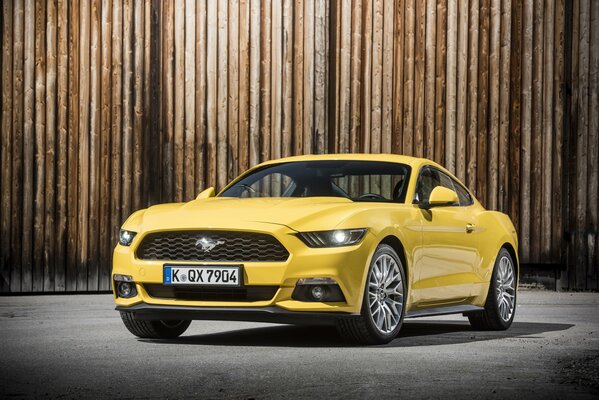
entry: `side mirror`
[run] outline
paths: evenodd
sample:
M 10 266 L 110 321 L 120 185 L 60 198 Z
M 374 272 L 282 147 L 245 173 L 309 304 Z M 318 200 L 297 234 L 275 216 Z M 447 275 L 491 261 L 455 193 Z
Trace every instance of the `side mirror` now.
M 451 206 L 455 205 L 459 202 L 458 197 L 456 192 L 450 189 L 440 186 L 436 186 L 432 191 L 429 198 L 429 201 L 423 204 L 420 204 L 420 208 L 429 209 L 433 207 L 447 206 Z
M 214 197 L 216 193 L 214 187 L 209 187 L 200 193 L 196 198 L 196 200 L 210 198 L 210 197 Z

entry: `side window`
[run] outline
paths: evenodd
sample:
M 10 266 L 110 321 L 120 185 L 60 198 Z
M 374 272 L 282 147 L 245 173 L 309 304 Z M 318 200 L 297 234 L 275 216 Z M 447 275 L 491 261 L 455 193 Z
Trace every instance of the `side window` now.
M 454 181 L 453 184 L 454 184 L 455 190 L 458 196 L 460 205 L 461 207 L 468 206 L 473 204 L 473 201 L 471 196 L 468 192 L 462 185 L 457 182 Z
M 455 191 L 454 185 L 451 178 L 443 172 L 441 172 L 434 168 L 428 167 L 424 167 L 421 171 L 417 184 L 417 186 L 414 201 L 417 202 L 424 201 L 428 203 L 431 192 L 435 187 L 440 186 L 447 188 L 453 191 Z

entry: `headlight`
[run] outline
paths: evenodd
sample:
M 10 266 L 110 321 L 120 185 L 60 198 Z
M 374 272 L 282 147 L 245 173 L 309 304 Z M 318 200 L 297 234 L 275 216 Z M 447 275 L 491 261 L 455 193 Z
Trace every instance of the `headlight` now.
M 360 242 L 363 238 L 367 230 L 365 227 L 360 229 L 350 229 L 326 231 L 304 232 L 298 234 L 299 238 L 310 247 L 316 247 L 320 248 L 327 247 L 337 247 L 354 245 Z
M 130 246 L 133 240 L 137 233 L 132 231 L 129 231 L 121 229 L 119 235 L 119 243 L 124 246 Z

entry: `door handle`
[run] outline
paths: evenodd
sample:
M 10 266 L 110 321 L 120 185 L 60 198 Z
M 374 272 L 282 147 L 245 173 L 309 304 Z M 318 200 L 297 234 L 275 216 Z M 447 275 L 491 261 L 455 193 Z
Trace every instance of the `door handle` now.
M 469 223 L 467 224 L 466 225 L 466 233 L 472 233 L 475 229 L 475 224 Z

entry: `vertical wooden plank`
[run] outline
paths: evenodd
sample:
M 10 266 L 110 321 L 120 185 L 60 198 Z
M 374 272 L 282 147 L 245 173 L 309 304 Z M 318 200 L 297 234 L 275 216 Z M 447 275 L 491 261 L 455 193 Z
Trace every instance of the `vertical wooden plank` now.
M 207 186 L 216 186 L 217 140 L 217 99 L 218 51 L 217 47 L 218 39 L 218 22 L 217 18 L 218 14 L 218 6 L 216 2 L 208 0 L 207 5 L 207 67 L 207 162 Z
M 66 251 L 67 229 L 67 213 L 68 209 L 67 198 L 67 192 L 68 172 L 67 168 L 68 146 L 68 60 L 68 4 L 64 2 L 58 2 L 57 10 L 57 111 L 56 183 L 56 225 L 55 275 L 55 291 L 66 291 Z
M 227 102 L 228 124 L 227 132 L 228 134 L 228 150 L 227 148 L 228 159 L 225 183 L 237 176 L 239 171 L 238 162 L 239 110 L 239 11 L 239 6 L 238 1 L 230 1 L 228 5 L 228 18 L 227 22 L 228 26 L 228 62 L 228 98 Z
M 434 149 L 434 160 L 440 163 L 444 163 L 445 145 L 445 117 L 446 79 L 447 43 L 447 4 L 445 0 L 437 0 L 436 40 L 435 87 L 435 120 Z
M 508 174 L 509 178 L 509 203 L 504 204 L 509 208 L 509 214 L 517 230 L 519 231 L 520 211 L 520 199 L 521 195 L 520 186 L 520 182 L 521 148 L 522 144 L 521 140 L 522 132 L 521 126 L 522 120 L 521 116 L 522 110 L 521 104 L 522 94 L 522 74 L 523 58 L 522 54 L 523 32 L 523 4 L 515 1 L 512 5 L 511 43 L 510 50 L 510 102 L 509 117 L 510 121 L 509 132 L 509 170 Z
M 362 97 L 361 126 L 362 126 L 361 151 L 365 153 L 370 153 L 371 137 L 371 116 L 372 92 L 372 83 L 371 78 L 373 66 L 372 49 L 373 51 L 373 0 L 363 0 L 363 10 L 362 64 Z
M 598 198 L 599 172 L 599 115 L 596 110 L 599 110 L 599 4 L 596 0 L 590 3 L 590 37 L 589 41 L 590 45 L 589 64 L 589 110 L 594 110 L 589 113 L 589 161 L 588 165 L 589 177 L 589 181 L 588 206 L 589 222 L 591 233 L 588 238 L 589 253 L 588 258 L 589 267 L 591 268 L 590 278 L 588 284 L 588 288 L 596 290 L 599 284 L 598 280 L 599 276 L 599 223 L 598 219 L 599 207 L 596 200 Z
M 555 92 L 554 107 L 554 114 L 555 122 L 554 127 L 555 143 L 553 155 L 554 159 L 552 172 L 553 182 L 552 200 L 553 216 L 554 217 L 551 244 L 551 255 L 552 259 L 557 260 L 563 266 L 567 266 L 567 261 L 565 251 L 562 251 L 563 246 L 563 223 L 564 209 L 563 198 L 567 191 L 567 187 L 564 182 L 568 172 L 563 163 L 563 147 L 566 130 L 564 115 L 564 110 L 566 99 L 565 54 L 565 0 L 556 0 L 555 9 L 554 38 L 554 52 L 555 56 L 554 83 Z M 514 218 L 518 218 L 518 214 L 514 210 L 511 215 L 516 214 Z M 562 289 L 558 286 L 558 290 Z M 561 282 L 562 285 L 566 282 Z
M 576 251 L 576 289 L 587 289 L 590 285 L 589 279 L 592 273 L 588 258 L 587 224 L 589 195 L 589 176 L 588 172 L 589 152 L 589 70 L 590 36 L 590 0 L 579 0 L 579 9 L 578 68 L 578 87 L 577 138 L 576 158 L 577 162 L 576 169 L 577 173 L 576 188 L 576 230 L 577 234 Z
M 530 226 L 531 260 L 539 260 L 541 235 L 542 177 L 542 115 L 543 111 L 542 107 L 543 101 L 542 95 L 543 81 L 543 0 L 536 0 L 534 4 L 533 25 L 533 47 L 532 62 L 533 66 L 532 85 L 532 127 L 531 134 L 532 138 L 531 149 L 531 213 Z
M 477 173 L 476 194 L 478 199 L 486 206 L 487 182 L 487 143 L 489 104 L 489 22 L 490 15 L 489 10 L 489 0 L 480 0 L 479 22 L 479 39 L 478 90 L 477 129 L 478 133 L 477 144 Z
M 196 111 L 195 109 L 196 159 L 195 171 L 196 187 L 197 193 L 206 188 L 206 133 L 207 129 L 206 106 L 206 101 L 207 85 L 206 78 L 207 74 L 206 65 L 207 31 L 207 7 L 206 0 L 197 0 L 196 31 L 195 65 L 196 71 L 195 84 L 196 82 L 195 103 Z
M 155 170 L 158 163 L 153 160 L 159 160 L 159 156 L 155 157 L 153 153 L 157 151 L 152 149 L 155 138 L 154 127 L 158 119 L 158 113 L 154 113 L 152 109 L 152 97 L 159 89 L 159 81 L 156 77 L 156 73 L 151 71 L 151 69 L 160 70 L 159 64 L 154 67 L 153 61 L 158 59 L 154 53 L 153 44 L 157 38 L 153 37 L 152 33 L 153 25 L 153 20 L 155 13 L 153 9 L 152 0 L 144 0 L 143 13 L 144 13 L 143 32 L 143 101 L 142 108 L 143 112 L 142 123 L 142 127 L 141 150 L 140 159 L 143 166 L 141 169 L 141 192 L 138 200 L 140 207 L 145 207 L 153 203 L 150 199 L 155 197 L 155 188 L 159 184 L 152 182 L 154 175 L 161 175 Z
M 101 26 L 100 4 L 98 0 L 92 0 L 91 5 L 90 36 L 90 74 L 89 78 L 90 96 L 89 149 L 89 156 L 88 160 L 89 166 L 89 210 L 88 241 L 89 245 L 88 254 L 88 291 L 95 291 L 99 289 L 99 258 L 98 243 L 99 210 L 100 162 L 100 121 L 101 117 L 100 94 L 101 60 L 100 56 Z
M 162 26 L 162 2 L 158 0 L 150 0 L 150 4 L 146 3 L 146 10 L 149 6 L 150 18 L 150 31 L 149 35 L 150 45 L 150 65 L 146 70 L 146 74 L 149 74 L 149 78 L 152 83 L 150 86 L 149 105 L 146 109 L 149 113 L 147 120 L 148 129 L 147 133 L 148 137 L 149 147 L 147 154 L 148 160 L 148 167 L 146 171 L 149 176 L 147 181 L 148 185 L 148 204 L 154 204 L 162 201 L 162 193 L 164 172 L 162 168 L 163 166 L 163 154 L 164 110 L 162 102 L 163 84 L 163 65 L 164 55 L 162 44 L 163 35 Z M 116 233 L 116 227 L 112 230 Z
M 498 156 L 499 134 L 499 99 L 500 95 L 499 91 L 500 71 L 500 43 L 501 19 L 500 0 L 491 0 L 490 19 L 490 40 L 489 63 L 489 125 L 488 148 L 487 181 L 488 181 L 487 200 L 486 204 L 489 209 L 496 210 L 497 206 L 498 180 Z
M 352 17 L 351 19 L 352 7 L 351 1 L 343 0 L 338 3 L 340 10 L 340 19 L 338 22 L 340 29 L 340 34 L 338 39 L 340 44 L 338 61 L 339 65 L 339 71 L 338 80 L 336 84 L 338 92 L 338 113 L 337 122 L 338 132 L 336 133 L 338 144 L 337 152 L 345 153 L 349 152 L 350 144 L 350 102 L 353 101 L 350 90 L 351 82 L 350 74 L 351 60 L 351 43 L 352 39 L 351 32 Z
M 436 42 L 437 29 L 436 0 L 427 0 L 426 5 L 426 36 L 425 40 L 426 44 L 425 49 L 425 80 L 424 87 L 425 105 L 424 109 L 425 117 L 424 130 L 425 150 L 424 155 L 426 158 L 433 159 L 435 155 L 435 97 L 436 75 Z
M 12 0 L 2 2 L 2 13 L 3 17 L 2 24 L 2 77 L 2 98 L 0 162 L 0 167 L 3 171 L 2 175 L 0 193 L 0 205 L 2 209 L 0 221 L 0 292 L 10 292 L 11 270 L 16 266 L 12 264 L 11 231 L 12 161 L 12 145 L 13 141 L 12 128 L 13 96 L 13 54 L 14 48 L 13 25 L 13 12 L 14 6 Z
M 124 221 L 131 214 L 132 210 L 133 159 L 132 148 L 133 141 L 134 111 L 134 54 L 134 3 L 130 0 L 124 0 L 123 5 L 123 41 L 122 98 L 122 115 L 121 160 L 121 197 L 122 217 Z
M 282 91 L 281 80 L 283 72 L 282 68 L 283 64 L 282 51 L 282 1 L 275 1 L 271 3 L 271 70 L 271 82 L 270 86 L 271 94 L 271 106 L 270 110 L 271 118 L 271 133 L 270 140 L 271 158 L 274 159 L 280 158 L 281 154 L 281 133 L 282 111 Z
M 57 18 L 57 2 L 53 0 L 48 0 L 47 5 L 46 38 L 46 96 L 45 100 L 46 126 L 45 139 L 46 143 L 44 164 L 45 176 L 45 191 L 44 195 L 45 209 L 44 223 L 43 284 L 43 291 L 50 292 L 55 290 L 54 254 L 57 244 L 55 240 L 55 194 L 56 188 L 55 165 L 56 161 L 55 157 L 57 132 L 56 127 L 56 75 L 57 51 L 56 44 L 57 34 L 56 30 Z
M 424 156 L 424 93 L 425 55 L 425 41 L 426 5 L 424 1 L 416 1 L 415 30 L 414 83 L 414 154 L 418 157 Z
M 313 116 L 314 110 L 314 40 L 315 26 L 314 21 L 315 17 L 314 10 L 314 0 L 305 0 L 304 5 L 304 36 L 303 40 L 304 44 L 303 55 L 304 53 L 303 74 L 304 81 L 303 92 L 303 97 L 304 101 L 303 108 L 303 150 L 304 154 L 310 154 L 314 152 L 312 139 L 314 122 Z M 262 51 L 269 51 L 269 47 L 263 47 L 267 44 L 262 42 Z
M 555 136 L 553 127 L 554 111 L 554 89 L 553 85 L 554 65 L 554 56 L 553 52 L 554 36 L 554 1 L 544 3 L 544 31 L 543 38 L 544 42 L 543 47 L 543 93 L 542 142 L 541 146 L 542 152 L 542 191 L 541 236 L 540 257 L 539 261 L 544 262 L 551 262 L 551 240 L 553 223 L 552 212 L 552 196 L 553 190 L 552 183 L 553 143 Z
M 326 0 L 315 0 L 314 15 L 314 131 L 314 137 L 316 148 L 316 153 L 325 153 L 327 144 L 327 115 L 326 111 L 327 101 L 326 89 L 327 85 L 328 67 L 328 55 L 327 51 L 328 39 L 326 12 Z
M 382 114 L 381 137 L 381 151 L 384 153 L 391 153 L 392 149 L 393 113 L 393 71 L 394 47 L 393 43 L 394 23 L 394 5 L 392 0 L 385 0 L 383 12 L 383 60 L 382 83 Z M 389 194 L 390 192 L 392 188 L 389 188 Z
M 73 0 L 69 5 L 69 15 L 68 46 L 69 50 L 68 69 L 68 94 L 69 98 L 68 115 L 68 156 L 67 169 L 69 174 L 67 194 L 67 205 L 68 221 L 66 285 L 66 291 L 77 291 L 78 258 L 77 258 L 79 242 L 78 230 L 79 184 L 78 186 L 79 163 L 78 153 L 79 143 L 79 49 L 80 20 L 79 15 L 79 0 Z
M 405 45 L 404 41 L 405 19 L 405 0 L 399 0 L 394 3 L 394 74 L 393 85 L 394 97 L 393 101 L 394 105 L 393 114 L 393 128 L 392 149 L 393 153 L 397 153 L 401 154 L 403 151 L 403 97 L 404 75 L 404 61 Z
M 163 73 L 162 84 L 163 82 L 163 109 L 162 113 L 164 126 L 162 158 L 163 162 L 163 201 L 174 201 L 174 183 L 173 179 L 174 163 L 174 59 L 174 2 L 166 2 L 163 7 L 162 22 L 163 29 L 161 33 L 163 36 L 162 50 L 163 59 L 162 63 Z M 212 22 L 216 24 L 216 13 Z M 212 49 L 216 54 L 216 48 Z M 216 40 L 213 45 L 216 47 Z
M 447 12 L 447 66 L 446 72 L 447 76 L 446 109 L 446 121 L 445 125 L 446 129 L 445 148 L 445 167 L 454 173 L 455 169 L 456 139 L 457 97 L 457 49 L 458 31 L 457 0 L 449 0 Z
M 370 142 L 370 152 L 377 153 L 381 153 L 381 116 L 382 84 L 383 40 L 383 0 L 374 0 L 373 5 L 372 64 L 371 84 L 372 86 L 371 99 L 371 106 L 370 111 L 371 115 Z M 375 185 L 371 188 L 375 192 L 380 193 L 380 183 L 375 178 L 370 181 Z
M 133 125 L 131 149 L 132 153 L 132 188 L 131 211 L 132 212 L 142 208 L 142 200 L 144 196 L 142 189 L 142 176 L 144 124 L 143 118 L 144 114 L 144 99 L 145 95 L 144 82 L 144 63 L 145 41 L 144 37 L 145 25 L 145 19 L 144 2 L 140 0 L 134 2 L 133 9 L 134 14 L 133 21 L 133 69 Z
M 403 140 L 403 153 L 407 155 L 414 155 L 414 91 L 414 65 L 415 31 L 415 7 L 414 0 L 406 0 L 405 5 L 405 10 L 404 57 L 404 71 L 403 106 L 403 128 L 402 132 Z
M 297 155 L 303 153 L 303 134 L 304 130 L 303 107 L 304 80 L 304 0 L 295 0 L 294 7 L 294 37 L 293 71 L 294 75 L 293 82 L 294 97 L 293 108 L 294 115 L 293 120 L 293 141 L 294 145 L 293 152 Z M 254 152 L 250 146 L 250 160 Z M 250 101 L 254 98 L 251 94 Z M 249 92 L 254 93 L 251 88 Z M 252 78 L 252 85 L 254 81 Z
M 466 180 L 465 182 L 470 190 L 476 191 L 477 173 L 477 127 L 478 121 L 477 117 L 478 97 L 478 78 L 479 48 L 479 0 L 471 0 L 469 14 L 469 37 L 468 60 L 468 91 L 467 95 L 468 99 L 467 144 L 467 161 Z
M 35 77 L 35 34 L 36 20 L 35 5 L 33 0 L 25 1 L 24 42 L 24 105 L 23 128 L 23 176 L 22 223 L 23 230 L 22 241 L 22 274 L 21 291 L 28 292 L 32 290 L 33 269 L 32 258 L 34 233 L 32 229 L 34 225 L 34 169 L 35 163 L 34 152 L 36 147 L 34 123 L 35 113 L 35 95 L 34 91 Z
M 260 162 L 260 137 L 261 127 L 260 122 L 261 108 L 260 104 L 261 96 L 261 57 L 260 53 L 262 44 L 261 39 L 261 12 L 259 0 L 250 0 L 250 36 L 249 85 L 249 166 L 254 166 Z
M 112 0 L 112 24 L 111 79 L 111 146 L 110 185 L 111 194 L 110 199 L 111 217 L 110 221 L 111 231 L 111 242 L 116 244 L 118 231 L 123 221 L 122 216 L 121 154 L 123 110 L 122 105 L 123 51 L 123 13 L 122 0 Z
M 526 0 L 523 7 L 522 28 L 522 73 L 521 136 L 521 167 L 520 171 L 521 183 L 520 201 L 521 213 L 519 234 L 520 240 L 521 263 L 526 263 L 530 258 L 530 187 L 531 165 L 532 103 L 532 66 L 533 38 L 533 19 L 534 11 L 533 0 Z
M 34 112 L 35 129 L 35 148 L 34 163 L 24 166 L 33 172 L 34 197 L 33 208 L 33 241 L 31 250 L 33 263 L 31 267 L 32 275 L 32 290 L 36 292 L 43 290 L 44 244 L 45 189 L 45 155 L 46 139 L 45 135 L 46 123 L 46 106 L 45 102 L 46 76 L 46 1 L 36 0 L 34 12 L 35 16 L 35 104 Z M 32 228 L 25 226 L 26 230 Z M 24 240 L 30 239 L 24 237 Z
M 82 2 L 79 9 L 80 29 L 79 51 L 80 55 L 79 62 L 79 100 L 79 147 L 78 151 L 79 163 L 78 185 L 79 189 L 78 215 L 79 241 L 77 255 L 77 291 L 88 291 L 88 286 L 89 210 L 90 210 L 89 201 L 90 184 L 89 179 L 89 149 L 90 145 L 89 141 L 90 113 L 90 20 L 91 12 L 89 2 Z
M 228 46 L 228 8 L 227 0 L 218 0 L 218 65 L 217 88 L 217 125 L 218 131 L 217 135 L 218 139 L 217 144 L 217 189 L 221 189 L 226 185 L 228 156 L 227 115 L 228 85 Z
M 500 87 L 499 92 L 500 97 L 499 110 L 499 126 L 498 171 L 498 209 L 503 212 L 508 212 L 509 192 L 509 138 L 510 116 L 510 48 L 512 40 L 511 35 L 511 3 L 502 0 L 501 5 L 500 57 L 500 79 L 499 83 Z
M 282 97 L 283 106 L 282 115 L 282 156 L 285 157 L 292 155 L 293 137 L 293 112 L 292 108 L 293 104 L 293 44 L 294 40 L 293 25 L 294 18 L 293 11 L 293 0 L 284 0 L 283 7 L 283 30 L 282 34 L 283 42 L 283 52 Z M 247 99 L 245 88 L 247 80 L 242 85 L 240 80 L 240 91 L 243 87 L 244 92 L 243 99 Z M 244 109 L 248 101 L 242 101 L 244 104 Z M 240 122 L 240 133 L 241 131 L 241 120 Z M 240 111 L 242 107 L 240 103 Z
M 195 118 L 201 118 L 196 113 L 195 95 L 196 87 L 196 66 L 195 62 L 196 34 L 196 4 L 195 0 L 186 0 L 185 5 L 185 25 L 184 64 L 184 72 L 185 76 L 184 81 L 184 109 L 185 113 L 184 126 L 184 199 L 187 201 L 194 199 L 196 192 L 195 184 L 196 178 L 196 171 L 195 167 L 196 159 L 196 134 L 195 129 L 196 127 Z
M 185 92 L 185 5 L 182 1 L 175 5 L 174 28 L 175 35 L 174 44 L 174 129 L 174 198 L 176 202 L 184 201 L 184 148 L 185 146 L 184 127 L 186 115 L 185 103 L 186 99 Z
M 239 103 L 239 131 L 238 135 L 239 149 L 238 166 L 240 172 L 246 171 L 249 167 L 249 154 L 250 150 L 249 145 L 250 95 L 250 0 L 241 0 L 239 4 L 239 96 L 241 100 Z M 288 43 L 293 43 L 290 38 Z M 289 27 L 292 28 L 292 21 Z M 289 146 L 292 145 L 290 140 Z
M 455 171 L 456 175 L 460 180 L 465 181 L 466 175 L 466 165 L 467 143 L 466 137 L 467 133 L 466 123 L 467 115 L 467 108 L 468 64 L 468 43 L 469 11 L 467 1 L 460 1 L 458 4 L 458 25 L 457 62 L 456 119 L 456 140 Z
M 112 44 L 111 40 L 112 30 L 112 0 L 102 0 L 101 9 L 101 52 L 101 61 L 100 82 L 101 94 L 100 102 L 99 179 L 98 199 L 99 215 L 98 231 L 99 241 L 99 290 L 108 290 L 110 286 L 110 280 L 111 249 L 114 244 L 111 240 L 110 216 L 112 211 L 110 207 L 111 191 L 110 178 L 111 180 L 110 167 L 111 111 L 111 80 Z
M 350 114 L 349 137 L 349 152 L 356 153 L 360 151 L 360 144 L 361 122 L 360 113 L 361 103 L 361 78 L 360 74 L 361 68 L 361 57 L 360 57 L 362 45 L 362 0 L 357 0 L 352 2 L 351 13 L 351 51 L 350 58 L 351 62 L 350 71 Z M 397 88 L 395 84 L 394 89 L 394 95 Z

